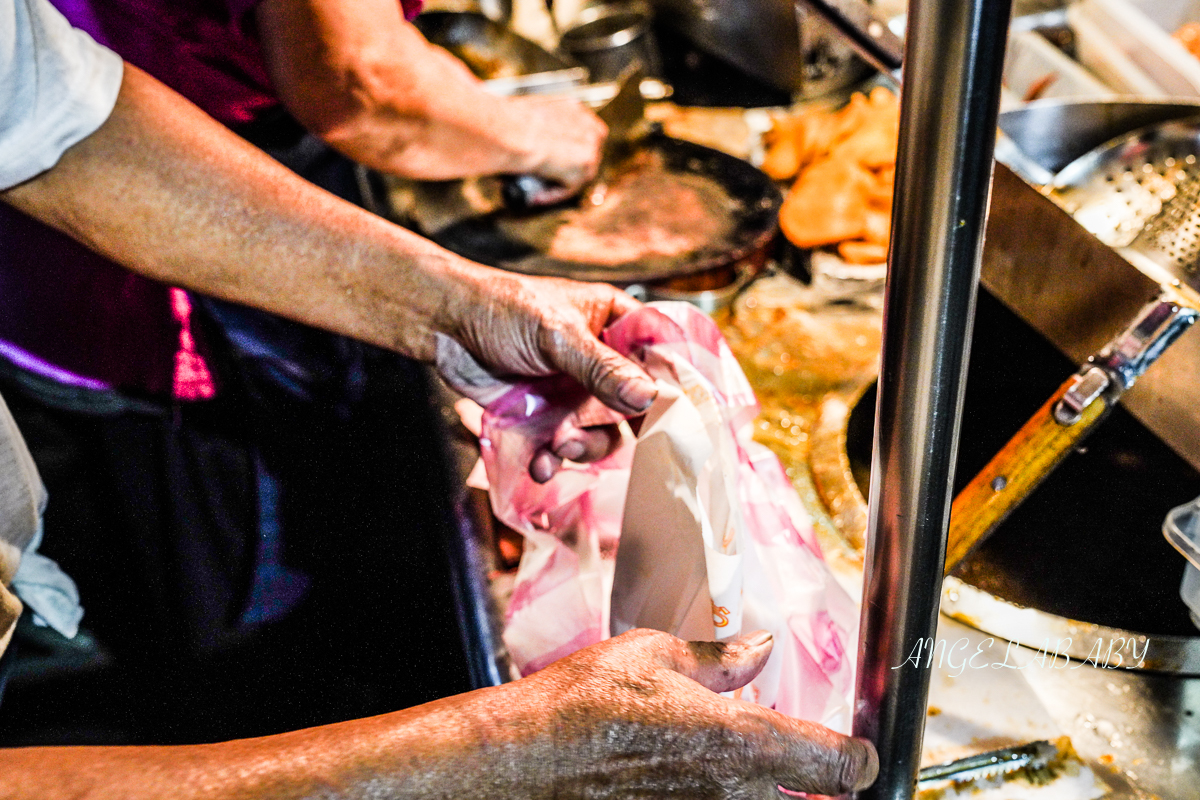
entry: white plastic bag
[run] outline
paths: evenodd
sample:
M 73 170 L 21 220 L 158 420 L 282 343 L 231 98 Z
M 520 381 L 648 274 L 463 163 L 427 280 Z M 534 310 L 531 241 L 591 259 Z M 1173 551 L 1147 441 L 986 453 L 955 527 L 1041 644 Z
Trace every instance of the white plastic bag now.
M 545 486 L 530 481 L 524 465 L 584 397 L 582 390 L 562 378 L 517 386 L 486 408 L 481 442 L 496 515 L 527 538 L 503 635 L 518 668 L 525 675 L 570 652 L 631 627 L 653 627 L 690 639 L 719 640 L 758 628 L 772 631 L 776 644 L 767 666 L 741 696 L 794 716 L 814 720 L 843 731 L 849 727 L 858 613 L 856 604 L 837 583 L 822 558 L 807 515 L 774 454 L 750 438 L 758 406 L 738 364 L 712 321 L 686 303 L 661 303 L 622 318 L 602 335 L 607 344 L 642 365 L 659 384 L 659 395 L 646 416 L 635 444 L 630 435 L 610 457 L 589 465 L 569 464 Z

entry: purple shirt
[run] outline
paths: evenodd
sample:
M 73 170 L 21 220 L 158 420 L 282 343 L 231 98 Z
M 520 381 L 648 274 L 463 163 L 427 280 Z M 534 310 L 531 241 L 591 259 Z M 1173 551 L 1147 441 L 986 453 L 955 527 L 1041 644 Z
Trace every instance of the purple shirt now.
M 61 382 L 94 388 L 113 387 L 134 393 L 194 399 L 212 395 L 211 379 L 188 326 L 188 309 L 181 293 L 163 284 L 140 277 L 96 255 L 67 238 L 0 203 L 0 355 Z M 279 103 L 271 89 L 252 13 L 259 0 L 51 0 L 68 19 L 132 63 L 160 79 L 226 125 L 245 123 Z M 402 0 L 408 19 L 420 10 L 421 0 Z
M 97 41 L 112 48 L 126 60 L 153 75 L 229 126 L 251 121 L 264 109 L 279 104 L 270 85 L 252 12 L 261 0 L 50 0 L 76 26 L 88 31 Z M 411 20 L 419 13 L 423 0 L 401 0 L 406 18 Z
M 99 42 L 111 48 L 129 62 L 151 74 L 192 101 L 220 121 L 230 126 L 248 122 L 264 109 L 277 105 L 266 71 L 262 50 L 254 29 L 252 10 L 260 0 L 51 0 L 73 25 L 87 31 Z

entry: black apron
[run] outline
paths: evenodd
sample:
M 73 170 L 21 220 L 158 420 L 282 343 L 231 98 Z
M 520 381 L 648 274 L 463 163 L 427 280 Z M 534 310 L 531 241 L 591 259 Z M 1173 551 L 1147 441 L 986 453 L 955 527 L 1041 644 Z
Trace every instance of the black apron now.
M 193 320 L 221 389 L 215 400 L 173 404 L 64 387 L 14 367 L 0 368 L 0 388 L 12 408 L 50 493 L 43 553 L 56 560 L 79 583 L 87 627 L 104 651 L 91 668 L 58 676 L 13 677 L 0 708 L 0 745 L 201 742 L 267 734 L 381 713 L 467 690 L 481 682 L 464 645 L 461 547 L 440 417 L 430 403 L 429 377 L 421 366 L 388 352 L 235 305 L 196 297 Z M 358 201 L 351 164 L 281 115 L 242 132 L 299 173 L 351 201 Z M 273 541 L 263 543 L 263 528 L 275 530 Z M 278 580 L 263 584 L 264 568 Z M 264 507 L 275 523 L 263 525 Z

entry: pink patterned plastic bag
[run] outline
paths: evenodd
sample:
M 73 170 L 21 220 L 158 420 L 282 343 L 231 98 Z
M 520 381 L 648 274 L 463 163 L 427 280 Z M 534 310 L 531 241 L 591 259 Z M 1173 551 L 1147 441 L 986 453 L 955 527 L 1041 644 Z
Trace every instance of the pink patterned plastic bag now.
M 821 555 L 808 516 L 774 454 L 750 438 L 758 406 L 748 382 L 713 322 L 691 305 L 660 302 L 621 319 L 602 334 L 605 342 L 641 365 L 659 384 L 659 395 L 643 421 L 637 440 L 627 431 L 622 445 L 605 460 L 587 465 L 569 464 L 546 485 L 535 484 L 524 469 L 532 455 L 587 396 L 566 379 L 547 379 L 515 387 L 485 409 L 481 442 L 495 514 L 527 537 L 503 636 L 519 670 L 526 675 L 573 651 L 631 627 L 653 627 L 692 639 L 721 640 L 754 629 L 771 630 L 776 644 L 767 666 L 742 694 L 744 698 L 845 731 L 849 727 L 858 616 L 856 604 L 837 583 Z

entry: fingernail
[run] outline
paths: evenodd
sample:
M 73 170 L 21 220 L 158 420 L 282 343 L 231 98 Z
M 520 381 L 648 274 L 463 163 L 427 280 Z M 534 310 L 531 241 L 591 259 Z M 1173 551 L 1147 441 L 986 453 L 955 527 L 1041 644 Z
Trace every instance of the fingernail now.
M 623 383 L 618 390 L 617 394 L 624 403 L 637 411 L 644 411 L 651 405 L 657 394 L 657 388 L 654 383 L 643 378 L 631 378 Z
M 585 455 L 585 447 L 583 443 L 575 440 L 571 440 L 563 444 L 555 450 L 556 454 L 560 457 L 564 459 L 576 461 Z
M 760 647 L 772 641 L 773 637 L 769 631 L 762 630 L 747 635 L 743 641 L 747 646 L 754 647 Z

